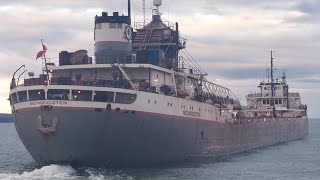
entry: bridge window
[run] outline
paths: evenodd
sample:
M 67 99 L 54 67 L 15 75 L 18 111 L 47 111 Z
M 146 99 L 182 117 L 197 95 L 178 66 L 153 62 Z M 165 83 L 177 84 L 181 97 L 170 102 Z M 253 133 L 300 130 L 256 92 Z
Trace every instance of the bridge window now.
M 47 93 L 47 99 L 52 100 L 70 100 L 70 90 L 64 89 L 49 89 Z
M 92 99 L 92 91 L 84 90 L 72 90 L 72 100 L 79 101 L 91 101 Z
M 14 104 L 18 102 L 17 99 L 17 94 L 15 93 L 11 94 L 10 97 L 11 103 L 13 103 Z
M 134 103 L 137 97 L 137 95 L 136 94 L 124 93 L 117 92 L 116 95 L 115 102 L 118 103 L 126 104 L 130 104 Z
M 19 102 L 23 102 L 27 101 L 27 91 L 19 91 L 18 94 L 18 100 Z
M 45 100 L 45 91 L 41 89 L 42 90 L 30 90 L 28 91 L 29 95 L 29 101 L 44 100 Z M 18 95 L 19 97 L 19 94 Z
M 99 102 L 113 102 L 114 94 L 114 92 L 102 91 L 95 91 L 94 96 L 94 101 Z

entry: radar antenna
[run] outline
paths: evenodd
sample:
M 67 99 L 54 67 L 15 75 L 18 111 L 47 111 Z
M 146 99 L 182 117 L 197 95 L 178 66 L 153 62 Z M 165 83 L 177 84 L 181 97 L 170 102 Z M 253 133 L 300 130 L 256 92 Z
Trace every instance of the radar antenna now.
M 286 83 L 286 80 L 287 76 L 286 72 L 283 72 L 282 77 L 283 82 Z
M 156 6 L 155 15 L 160 15 L 159 7 L 162 5 L 162 0 L 153 0 L 153 5 Z

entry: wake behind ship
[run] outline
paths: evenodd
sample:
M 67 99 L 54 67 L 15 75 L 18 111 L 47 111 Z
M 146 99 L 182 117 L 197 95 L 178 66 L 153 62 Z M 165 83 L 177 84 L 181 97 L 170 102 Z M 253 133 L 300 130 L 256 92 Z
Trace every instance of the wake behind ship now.
M 173 24 L 162 20 L 159 8 L 162 4 L 161 0 L 155 0 L 152 20 L 149 24 L 135 23 L 134 30 L 131 25 L 130 1 L 128 1 L 128 17 L 115 12 L 111 15 L 105 12 L 100 16 L 96 16 L 94 32 L 95 50 L 94 57 L 89 57 L 86 50 L 80 50 L 75 52 L 61 51 L 59 55 L 59 62 L 50 61 L 44 58 L 43 74 L 36 78 L 32 72 L 21 82 L 15 79 L 15 75 L 24 65 L 15 72 L 11 83 L 10 100 L 15 126 L 20 138 L 28 151 L 39 164 L 59 163 L 64 164 L 79 164 L 97 166 L 104 165 L 124 167 L 150 166 L 163 163 L 183 160 L 191 157 L 216 156 L 250 149 L 301 138 L 308 134 L 307 105 L 302 105 L 299 93 L 290 93 L 285 74 L 280 81 L 273 78 L 273 57 L 271 61 L 271 77 L 268 81 L 259 83 L 260 93 L 247 95 L 248 106 L 242 106 L 230 89 L 209 81 L 204 77 L 207 75 L 186 50 L 186 40 L 180 36 L 178 23 Z M 44 49 L 38 55 L 43 57 L 47 49 L 43 44 Z

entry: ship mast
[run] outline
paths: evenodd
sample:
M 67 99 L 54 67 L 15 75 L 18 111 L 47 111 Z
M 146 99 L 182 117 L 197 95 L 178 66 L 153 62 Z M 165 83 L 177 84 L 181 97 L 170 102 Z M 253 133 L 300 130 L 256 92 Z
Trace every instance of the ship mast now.
M 145 0 L 143 0 L 143 21 L 144 19 L 143 23 L 143 27 L 145 27 L 146 23 L 146 9 Z
M 131 25 L 131 2 L 132 1 L 128 0 L 128 13 L 129 21 L 129 25 Z
M 274 92 L 274 80 L 273 76 L 274 78 L 273 72 L 274 74 L 273 63 L 273 59 L 274 61 L 273 55 L 273 51 L 271 51 L 271 70 L 270 68 L 271 73 L 270 71 L 271 77 L 271 103 L 270 101 L 272 108 L 272 116 L 274 119 L 276 115 L 275 111 L 274 98 L 275 93 Z
M 271 74 L 271 86 L 272 94 L 271 92 L 272 95 L 271 96 L 273 101 L 274 93 L 274 81 L 273 74 L 274 70 L 273 69 L 273 62 L 274 58 L 273 57 L 273 51 L 271 51 L 271 70 L 270 68 Z M 272 104 L 273 106 L 273 103 Z

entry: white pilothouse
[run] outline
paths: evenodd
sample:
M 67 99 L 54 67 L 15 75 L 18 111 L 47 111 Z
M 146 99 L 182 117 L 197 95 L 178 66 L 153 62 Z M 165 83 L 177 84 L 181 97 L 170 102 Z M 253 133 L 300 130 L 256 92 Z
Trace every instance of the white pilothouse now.
M 246 96 L 247 100 L 247 106 L 244 107 L 243 110 L 245 117 L 258 118 L 264 118 L 268 117 L 277 118 L 275 117 L 282 118 L 307 117 L 307 105 L 301 104 L 301 98 L 299 93 L 289 93 L 289 86 L 286 79 L 286 73 L 283 73 L 281 80 L 278 79 L 274 80 L 273 59 L 271 51 L 271 66 L 270 73 L 268 73 L 268 82 L 262 81 L 258 87 L 261 93 L 249 94 Z

